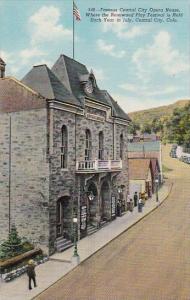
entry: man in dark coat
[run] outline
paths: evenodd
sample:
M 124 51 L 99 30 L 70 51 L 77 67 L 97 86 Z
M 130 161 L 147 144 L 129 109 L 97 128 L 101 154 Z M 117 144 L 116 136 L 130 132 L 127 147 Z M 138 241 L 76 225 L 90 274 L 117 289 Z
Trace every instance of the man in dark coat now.
M 29 280 L 29 290 L 33 289 L 32 288 L 31 283 L 32 280 L 34 284 L 34 287 L 38 286 L 36 284 L 36 277 L 35 268 L 35 264 L 33 260 L 29 260 L 27 269 L 27 273 Z
M 134 206 L 136 207 L 138 203 L 138 196 L 137 192 L 135 192 L 134 197 Z

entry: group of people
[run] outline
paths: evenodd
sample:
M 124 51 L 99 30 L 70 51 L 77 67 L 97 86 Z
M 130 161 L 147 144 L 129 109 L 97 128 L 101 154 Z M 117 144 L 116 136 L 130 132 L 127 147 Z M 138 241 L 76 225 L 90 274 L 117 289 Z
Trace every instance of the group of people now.
M 145 200 L 149 199 L 148 198 L 148 196 L 146 192 L 142 193 L 140 191 L 139 195 L 137 192 L 135 192 L 133 198 L 134 199 L 132 199 L 129 194 L 127 200 L 128 206 L 128 210 L 132 211 L 133 209 L 133 207 L 138 207 L 138 211 L 141 212 L 142 212 L 142 207 L 143 207 L 145 203 Z
M 145 202 L 148 198 L 148 194 L 146 192 L 142 193 L 142 192 L 139 193 L 135 192 L 133 198 L 133 200 L 130 195 L 128 195 L 127 200 L 127 210 L 131 211 L 132 212 L 134 207 L 138 207 L 138 211 L 141 212 L 142 212 L 142 209 L 145 204 Z M 117 215 L 120 216 L 121 216 L 122 212 L 122 204 L 120 200 L 118 200 L 117 205 Z

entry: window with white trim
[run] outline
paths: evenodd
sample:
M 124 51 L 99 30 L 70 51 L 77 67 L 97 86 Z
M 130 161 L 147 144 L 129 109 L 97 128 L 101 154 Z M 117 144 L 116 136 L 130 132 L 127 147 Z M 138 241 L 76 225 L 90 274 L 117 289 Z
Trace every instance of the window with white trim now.
M 124 143 L 123 134 L 121 134 L 120 137 L 120 159 L 123 159 Z
M 67 156 L 68 148 L 67 150 L 68 146 L 68 135 L 67 128 L 64 124 L 62 127 L 61 136 L 62 134 L 61 139 L 61 168 L 63 169 L 67 168 Z
M 103 160 L 104 158 L 104 136 L 102 131 L 100 131 L 99 134 L 99 151 L 98 156 L 99 160 Z
M 91 159 L 92 145 L 91 133 L 89 129 L 86 129 L 85 136 L 85 160 L 89 160 Z

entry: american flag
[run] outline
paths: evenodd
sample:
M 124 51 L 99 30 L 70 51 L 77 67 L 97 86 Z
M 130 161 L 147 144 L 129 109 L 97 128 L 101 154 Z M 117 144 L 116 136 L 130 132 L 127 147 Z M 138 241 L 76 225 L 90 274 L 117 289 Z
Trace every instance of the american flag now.
M 79 21 L 81 20 L 80 12 L 77 7 L 75 3 L 73 1 L 73 14 L 78 22 Z

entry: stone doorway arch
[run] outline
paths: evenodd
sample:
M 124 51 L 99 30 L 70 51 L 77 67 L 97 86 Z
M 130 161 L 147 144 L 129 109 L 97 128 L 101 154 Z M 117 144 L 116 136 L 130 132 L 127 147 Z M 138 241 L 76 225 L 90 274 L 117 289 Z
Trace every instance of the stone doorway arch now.
M 100 194 L 101 204 L 101 210 L 100 208 L 101 214 L 101 219 L 104 220 L 109 220 L 111 216 L 111 196 L 110 187 L 108 181 L 104 181 L 101 186 Z
M 72 213 L 70 205 L 70 197 L 68 196 L 63 196 L 57 200 L 56 215 L 56 236 L 59 237 L 63 237 L 68 238 L 69 233 L 71 225 Z
M 95 183 L 94 182 L 90 182 L 88 186 L 87 193 L 87 222 L 90 223 L 94 223 L 92 222 L 96 219 L 97 205 L 98 195 L 98 191 Z

